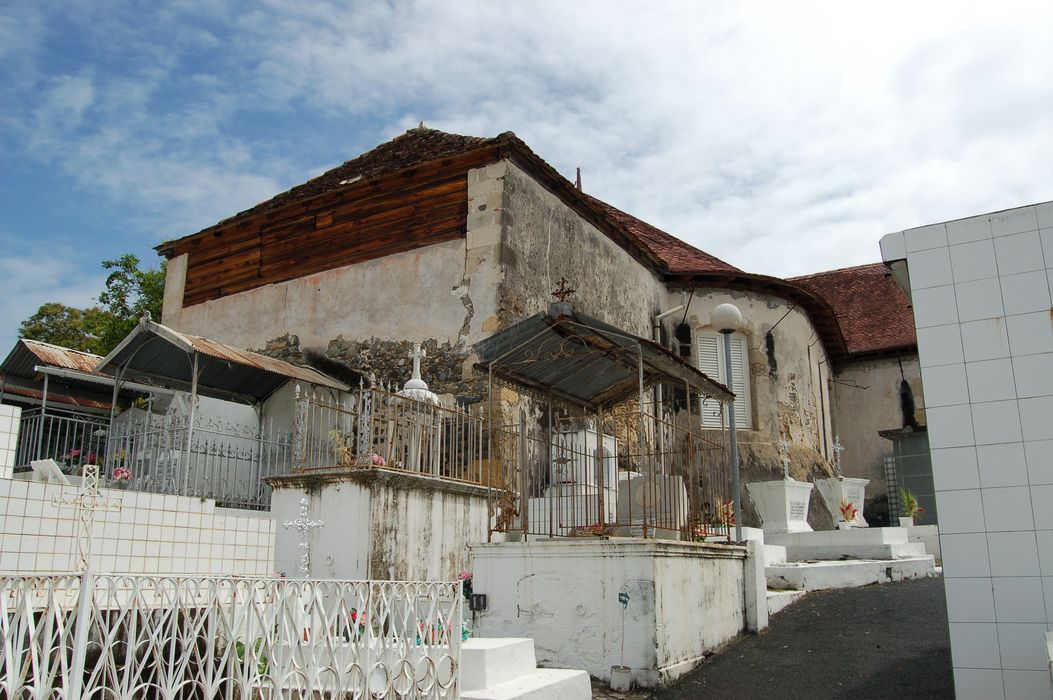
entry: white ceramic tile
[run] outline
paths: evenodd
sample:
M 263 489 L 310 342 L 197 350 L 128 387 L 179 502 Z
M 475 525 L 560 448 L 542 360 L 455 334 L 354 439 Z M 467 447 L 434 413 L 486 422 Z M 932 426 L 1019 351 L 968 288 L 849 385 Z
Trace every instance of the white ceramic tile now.
M 1032 492 L 1027 486 L 1015 486 L 1013 487 L 995 487 L 982 489 L 983 505 L 988 532 L 1034 530 L 1036 525 L 1032 512 Z M 940 516 L 942 522 L 942 510 Z
M 919 363 L 922 368 L 963 362 L 964 357 L 959 324 L 917 329 L 917 336 L 919 351 Z
M 992 580 L 984 576 L 983 578 L 947 578 L 944 583 L 949 622 L 996 622 Z M 1041 581 L 1039 581 L 1039 590 L 1041 595 Z
M 1048 670 L 1006 670 L 1002 671 L 1005 698 L 1016 700 L 1047 700 L 1050 696 L 1050 675 Z
M 970 446 L 974 444 L 972 425 L 972 414 L 969 405 L 957 406 L 927 408 L 926 414 L 930 443 L 930 447 L 934 448 Z
M 1030 486 L 1031 497 L 1032 501 L 1035 505 L 1034 522 L 1035 520 L 1035 528 L 1039 530 L 1053 530 L 1053 495 L 1053 485 L 1049 484 L 1038 484 Z
M 1053 577 L 1053 530 L 1036 530 L 1036 539 L 1039 558 L 1040 573 L 1044 576 L 1049 577 Z M 1050 607 L 1051 619 L 1053 619 L 1053 599 L 1049 599 L 1046 604 Z
M 1008 317 L 1005 321 L 1008 329 L 1009 342 L 1013 355 L 1022 355 L 1049 352 L 1053 352 L 1053 319 L 1050 312 L 1039 312 Z
M 996 237 L 1005 236 L 1027 231 L 1035 231 L 1038 227 L 1036 211 L 1032 205 L 989 215 L 992 228 L 992 235 Z
M 970 398 L 964 363 L 963 364 L 943 365 L 922 368 L 922 376 L 924 391 L 925 406 L 929 408 L 937 406 L 943 406 L 963 404 L 969 403 Z
M 1029 441 L 1053 440 L 1053 397 L 1049 396 L 1022 399 L 1018 401 L 1022 434 L 1024 440 Z
M 998 278 L 986 279 L 960 283 L 955 286 L 955 292 L 959 321 L 964 322 L 995 318 L 1004 315 Z
M 939 448 L 930 450 L 934 485 L 936 491 L 943 491 L 979 488 L 980 484 L 976 452 L 974 447 L 962 447 L 960 448 Z
M 949 251 L 952 268 L 952 274 L 954 281 L 958 283 L 997 277 L 998 273 L 995 260 L 993 240 L 988 239 L 950 246 Z
M 949 285 L 955 281 L 951 273 L 951 262 L 949 252 L 946 247 L 942 247 L 920 251 L 908 253 L 908 266 L 911 289 L 915 290 L 930 287 Z
M 982 533 L 972 534 L 941 534 L 940 539 L 941 551 L 944 564 L 944 578 L 965 577 L 970 578 L 991 576 L 991 567 L 988 555 L 987 536 Z
M 996 625 L 991 623 L 949 623 L 949 629 L 953 663 L 955 667 L 980 668 L 1000 668 L 999 646 Z
M 882 260 L 888 262 L 907 258 L 904 239 L 902 232 L 888 233 L 880 239 L 879 245 L 882 256 Z
M 1021 398 L 1028 398 L 1053 395 L 1053 353 L 1044 353 L 1042 354 L 1019 356 L 1013 358 L 1014 376 L 1017 396 Z
M 939 247 L 948 245 L 945 225 L 941 223 L 906 230 L 903 232 L 905 247 L 907 253 Z
M 972 412 L 974 444 L 981 445 L 1014 442 L 1022 440 L 1020 419 L 1017 409 L 1017 401 L 1011 400 L 972 404 Z
M 1048 269 L 1053 267 L 1053 224 L 1043 226 L 1039 233 L 1040 241 L 1042 247 L 1045 266 Z
M 940 491 L 935 494 L 936 502 L 939 515 L 940 532 L 944 534 L 975 533 L 985 531 L 983 503 L 981 497 L 981 491 L 977 490 Z
M 1045 641 L 1046 624 L 1044 620 L 1040 622 L 1025 623 L 997 622 L 1001 660 L 1003 669 L 1026 670 L 1049 670 Z
M 990 239 L 992 235 L 991 223 L 989 215 L 984 215 L 965 219 L 946 222 L 946 228 L 948 243 L 952 245 L 986 239 Z
M 1005 700 L 1003 689 L 1003 672 L 999 669 L 980 669 L 966 668 L 955 665 L 953 670 L 955 689 L 955 696 L 957 700 Z
M 980 483 L 984 488 L 991 487 L 1028 486 L 1028 475 L 1023 442 L 1010 443 L 979 446 L 975 449 Z M 942 519 L 942 510 L 940 514 Z
M 1005 319 L 999 318 L 962 323 L 960 329 L 965 360 L 969 362 L 1001 358 L 1010 356 L 1009 337 L 1007 333 Z M 1023 316 L 1015 318 L 1027 318 Z
M 969 400 L 975 403 L 1012 399 L 1016 398 L 1012 360 L 1006 358 L 968 363 L 966 367 Z M 928 385 L 926 381 L 926 397 Z
M 1035 206 L 1038 226 L 1041 228 L 1053 228 L 1053 202 L 1047 202 Z
M 1034 530 L 1032 530 L 1020 532 L 988 532 L 987 536 L 990 576 L 1039 576 L 1037 544 Z M 990 516 L 991 520 L 1002 514 L 995 513 Z M 987 524 L 991 528 L 992 522 Z
M 1028 477 L 1030 485 L 1053 484 L 1053 440 L 1028 440 L 1023 443 L 1028 472 Z
M 953 284 L 945 286 L 914 290 L 912 295 L 916 326 L 920 328 L 957 323 L 959 322 Z
M 995 609 L 998 622 L 1025 623 L 1046 622 L 1046 617 L 1042 582 L 1039 576 L 1033 577 L 995 577 L 990 580 L 993 588 Z
M 996 258 L 1000 277 L 1036 270 L 1044 269 L 1042 250 L 1039 234 L 1037 230 L 1026 232 L 994 239 Z
M 1049 286 L 1045 269 L 1032 272 L 1004 276 L 999 280 L 1001 285 L 1003 306 L 1006 315 L 1013 315 L 1043 311 L 1048 311 L 1051 307 Z

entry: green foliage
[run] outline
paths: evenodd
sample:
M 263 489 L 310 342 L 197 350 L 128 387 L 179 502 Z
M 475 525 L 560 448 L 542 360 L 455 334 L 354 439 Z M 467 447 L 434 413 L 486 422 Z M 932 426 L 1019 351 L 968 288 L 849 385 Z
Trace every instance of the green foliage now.
M 140 259 L 133 254 L 126 254 L 114 260 L 107 260 L 102 263 L 103 268 L 111 271 L 98 298 L 100 306 L 81 309 L 53 302 L 44 304 L 20 326 L 19 337 L 43 341 L 78 350 L 104 355 L 114 348 L 133 329 L 143 313 L 149 312 L 153 318 L 160 319 L 163 297 L 166 266 L 164 260 L 158 268 L 140 269 Z
M 925 511 L 920 505 L 916 496 L 911 491 L 904 487 L 900 489 L 900 499 L 903 517 L 917 518 Z

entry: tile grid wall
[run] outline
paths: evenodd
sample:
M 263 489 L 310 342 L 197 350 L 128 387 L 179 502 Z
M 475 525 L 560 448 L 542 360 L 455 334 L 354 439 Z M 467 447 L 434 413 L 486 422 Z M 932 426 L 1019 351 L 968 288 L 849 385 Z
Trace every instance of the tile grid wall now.
M 21 407 L 0 404 L 0 478 L 11 478 L 13 470 L 21 414 Z
M 273 571 L 274 524 L 269 514 L 217 509 L 212 500 L 117 490 L 101 489 L 102 495 L 122 501 L 121 511 L 100 511 L 96 513 L 93 569 L 104 572 L 218 575 L 270 575 Z M 0 478 L 0 573 L 36 573 L 69 571 L 75 563 L 76 510 L 72 508 L 56 506 L 53 501 L 55 495 L 76 493 L 76 487 Z
M 907 259 L 917 327 L 940 526 L 953 661 L 959 697 L 1050 697 L 1050 679 L 1043 636 L 1053 621 L 1053 427 L 1053 207 L 1052 203 L 910 230 L 883 238 L 882 250 L 885 260 Z

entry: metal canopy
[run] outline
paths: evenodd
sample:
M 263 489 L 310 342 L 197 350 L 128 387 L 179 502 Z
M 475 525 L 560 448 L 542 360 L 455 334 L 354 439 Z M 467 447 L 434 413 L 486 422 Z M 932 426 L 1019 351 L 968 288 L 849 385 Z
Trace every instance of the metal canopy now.
M 96 366 L 95 371 L 183 390 L 211 397 L 255 404 L 264 399 L 291 379 L 346 392 L 347 385 L 317 371 L 199 337 L 178 332 L 144 317 L 135 329 L 108 355 Z M 194 383 L 195 357 L 197 364 L 198 378 Z
M 0 373 L 6 376 L 15 376 L 31 379 L 38 377 L 37 365 L 43 365 L 87 372 L 91 372 L 102 358 L 97 355 L 79 351 L 40 341 L 21 338 L 16 343 L 14 347 L 0 366 Z
M 711 379 L 653 341 L 633 335 L 589 316 L 574 311 L 570 304 L 554 304 L 549 313 L 538 314 L 475 344 L 474 349 L 480 360 L 477 366 L 492 372 L 493 376 L 591 408 L 617 403 L 638 395 L 641 381 L 646 384 L 663 381 L 685 386 L 723 402 L 731 400 L 735 395 L 723 385 Z

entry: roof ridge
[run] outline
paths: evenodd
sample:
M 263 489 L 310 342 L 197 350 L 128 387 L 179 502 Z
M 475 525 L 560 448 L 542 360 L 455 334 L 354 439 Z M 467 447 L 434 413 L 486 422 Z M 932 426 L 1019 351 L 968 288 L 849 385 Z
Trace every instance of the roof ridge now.
M 884 262 L 879 262 L 866 263 L 859 265 L 850 266 L 800 275 L 784 278 L 788 281 L 797 281 L 804 280 L 824 275 L 860 270 L 867 268 L 872 268 L 885 267 Z
M 102 359 L 101 355 L 64 346 L 49 342 L 36 339 L 19 337 L 18 341 L 37 344 L 61 350 L 65 352 L 72 352 L 87 356 Z

